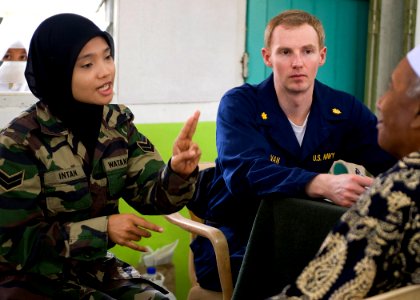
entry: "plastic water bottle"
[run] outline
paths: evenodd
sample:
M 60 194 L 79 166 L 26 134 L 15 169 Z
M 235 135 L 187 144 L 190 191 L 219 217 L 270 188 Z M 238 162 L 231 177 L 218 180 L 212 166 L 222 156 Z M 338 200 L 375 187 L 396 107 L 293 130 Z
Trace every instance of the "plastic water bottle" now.
M 143 275 L 145 278 L 155 283 L 160 286 L 161 286 L 167 290 L 163 283 L 164 283 L 165 278 L 163 274 L 159 272 L 157 272 L 156 268 L 152 266 L 148 267 L 147 267 L 146 271 L 147 273 Z M 176 298 L 174 294 L 168 290 L 169 293 L 165 295 L 167 297 L 172 300 L 176 300 Z
M 146 271 L 147 273 L 143 276 L 147 279 L 161 286 L 163 286 L 164 280 L 165 279 L 163 275 L 159 272 L 157 272 L 156 268 L 152 266 L 148 267 L 147 267 Z

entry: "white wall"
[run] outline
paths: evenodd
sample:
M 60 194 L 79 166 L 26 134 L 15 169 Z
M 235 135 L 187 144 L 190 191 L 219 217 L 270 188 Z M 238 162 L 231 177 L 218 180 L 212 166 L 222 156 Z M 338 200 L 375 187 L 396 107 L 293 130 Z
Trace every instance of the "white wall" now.
M 117 55 L 118 74 L 117 87 L 117 102 L 128 104 L 135 114 L 138 123 L 184 121 L 196 108 L 202 111 L 201 120 L 215 120 L 219 99 L 229 89 L 243 83 L 241 59 L 246 47 L 245 46 L 246 0 L 137 0 L 118 0 L 116 4 L 116 28 L 115 37 L 118 50 Z
M 6 93 L 0 92 L 0 129 L 17 116 L 24 110 L 32 104 L 35 103 L 36 99 L 32 94 L 28 93 L 21 92 L 17 93 Z
M 241 59 L 245 46 L 246 0 L 115 0 L 114 33 L 116 44 L 116 52 L 117 76 L 114 102 L 127 104 L 135 114 L 137 123 L 149 123 L 182 122 L 197 109 L 201 111 L 200 121 L 215 121 L 219 101 L 224 92 L 233 87 L 243 83 Z M 31 95 L 1 94 L 0 99 L 0 127 L 4 126 L 21 111 L 37 100 Z

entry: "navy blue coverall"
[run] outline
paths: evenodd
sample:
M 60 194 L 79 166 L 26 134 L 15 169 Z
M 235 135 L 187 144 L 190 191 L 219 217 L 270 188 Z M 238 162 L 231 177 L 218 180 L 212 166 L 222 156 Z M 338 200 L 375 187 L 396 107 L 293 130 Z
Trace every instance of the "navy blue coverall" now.
M 214 176 L 207 201 L 191 204 L 190 208 L 207 221 L 206 223 L 219 228 L 226 234 L 229 244 L 234 282 L 238 273 L 256 212 L 261 198 L 275 194 L 280 197 L 306 197 L 305 188 L 308 182 L 320 173 L 327 173 L 335 160 L 343 160 L 362 165 L 375 176 L 391 167 L 397 161 L 377 145 L 377 118 L 365 105 L 350 94 L 333 89 L 316 80 L 314 88 L 313 100 L 302 145 L 300 146 L 289 121 L 279 105 L 274 87 L 273 74 L 261 83 L 256 85 L 245 84 L 230 90 L 222 98 L 218 110 L 216 140 L 218 154 Z M 202 287 L 213 290 L 221 290 L 213 251 L 208 239 L 198 237 L 190 244 L 193 251 L 198 281 Z

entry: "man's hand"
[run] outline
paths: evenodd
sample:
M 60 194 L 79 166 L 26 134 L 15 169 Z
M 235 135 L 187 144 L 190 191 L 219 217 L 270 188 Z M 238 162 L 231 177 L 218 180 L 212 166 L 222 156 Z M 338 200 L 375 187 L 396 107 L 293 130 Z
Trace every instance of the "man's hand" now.
M 323 197 L 328 199 L 341 206 L 349 207 L 358 200 L 360 196 L 367 188 L 371 186 L 374 180 L 373 178 L 352 174 L 342 174 L 338 175 L 324 174 L 320 174 L 313 178 L 306 186 L 306 193 L 311 197 Z
M 147 230 L 151 230 L 157 232 L 162 232 L 163 228 L 147 221 L 144 219 L 134 214 L 116 214 L 108 216 L 108 235 L 111 240 L 118 245 L 125 246 L 138 251 L 147 252 L 147 248 L 143 246 L 138 245 L 135 241 L 139 241 L 143 237 L 150 237 L 151 233 Z
M 198 145 L 193 142 L 192 138 L 195 132 L 200 114 L 197 110 L 186 122 L 180 133 L 174 143 L 173 148 L 173 153 L 171 161 L 171 169 L 182 177 L 187 178 L 196 168 L 198 164 L 199 160 L 201 156 L 201 151 Z

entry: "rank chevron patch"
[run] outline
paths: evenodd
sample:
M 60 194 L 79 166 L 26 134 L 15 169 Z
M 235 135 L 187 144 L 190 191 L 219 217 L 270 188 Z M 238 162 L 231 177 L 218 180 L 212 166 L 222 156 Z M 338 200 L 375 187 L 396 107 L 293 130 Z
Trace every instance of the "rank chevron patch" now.
M 6 191 L 9 191 L 21 185 L 23 181 L 24 175 L 24 171 L 20 171 L 14 174 L 10 175 L 6 173 L 2 170 L 0 168 L 0 187 Z
M 154 152 L 154 147 L 146 137 L 142 137 L 142 140 L 138 141 L 137 142 L 138 146 L 145 152 Z

